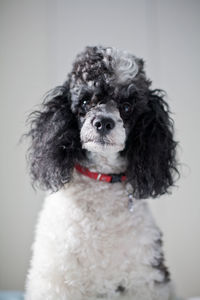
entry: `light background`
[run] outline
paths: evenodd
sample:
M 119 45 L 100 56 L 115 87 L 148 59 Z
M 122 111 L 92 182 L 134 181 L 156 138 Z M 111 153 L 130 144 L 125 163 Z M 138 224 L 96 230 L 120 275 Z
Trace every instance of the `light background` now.
M 101 44 L 107 46 L 113 46 L 128 50 L 145 59 L 147 75 L 153 80 L 153 87 L 162 88 L 168 92 L 171 109 L 174 113 L 173 117 L 176 125 L 176 139 L 180 141 L 179 158 L 183 165 L 181 169 L 182 177 L 172 195 L 163 197 L 158 200 L 150 201 L 155 216 L 164 233 L 166 258 L 179 293 L 184 296 L 200 295 L 200 224 L 199 177 L 200 146 L 199 137 L 200 121 L 199 112 L 200 104 L 199 93 L 200 81 L 199 77 L 200 63 L 200 1 L 196 0 L 156 0 L 103 0 L 99 1 L 95 0 L 48 0 L 0 0 L 0 133 L 0 276 L 0 289 L 23 289 L 25 277 L 30 257 L 30 249 L 37 214 L 42 202 L 43 194 L 39 192 L 35 193 L 31 187 L 26 168 L 25 155 L 26 144 L 18 145 L 19 138 L 25 131 L 25 121 L 28 114 L 40 102 L 45 92 L 64 81 L 76 54 L 87 45 Z

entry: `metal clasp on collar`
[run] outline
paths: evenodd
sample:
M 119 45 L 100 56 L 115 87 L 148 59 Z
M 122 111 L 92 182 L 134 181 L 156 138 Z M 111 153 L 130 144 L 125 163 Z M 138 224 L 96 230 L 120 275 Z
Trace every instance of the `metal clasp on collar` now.
M 120 174 L 109 174 L 111 177 L 111 181 L 110 182 L 112 183 L 121 182 L 121 179 L 122 175 Z

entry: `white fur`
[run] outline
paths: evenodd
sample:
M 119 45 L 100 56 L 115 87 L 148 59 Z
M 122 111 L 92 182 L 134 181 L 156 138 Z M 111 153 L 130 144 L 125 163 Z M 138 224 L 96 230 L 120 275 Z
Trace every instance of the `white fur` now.
M 56 193 L 47 196 L 40 214 L 36 230 L 36 238 L 33 248 L 33 256 L 27 282 L 26 300 L 109 300 L 113 299 L 134 300 L 167 300 L 172 299 L 172 293 L 171 284 L 153 283 L 157 281 L 162 281 L 163 277 L 162 273 L 151 266 L 161 254 L 159 247 L 155 249 L 155 241 L 160 238 L 160 232 L 153 219 L 146 202 L 141 200 L 135 201 L 133 213 L 128 210 L 128 200 L 126 184 L 122 183 L 110 184 L 93 180 L 74 171 L 73 181 Z M 94 171 L 116 172 L 124 167 L 123 161 L 119 161 L 117 154 L 104 156 L 97 153 L 90 156 L 92 162 L 89 167 Z M 121 294 L 115 291 L 119 285 L 126 287 L 126 292 Z
M 109 59 L 109 55 L 112 58 L 111 63 L 113 69 L 115 74 L 117 83 L 122 83 L 127 82 L 131 79 L 132 79 L 137 75 L 138 71 L 138 64 L 137 64 L 135 56 L 130 53 L 129 52 L 120 50 L 116 48 L 111 47 L 107 47 L 105 53 L 106 51 L 106 57 L 105 55 L 104 61 L 107 65 L 110 63 L 108 57 Z
M 95 108 L 91 109 L 87 114 L 85 118 L 85 121 L 81 129 L 80 135 L 83 148 L 93 152 L 116 153 L 123 150 L 125 146 L 126 135 L 124 126 L 118 110 L 115 106 L 113 101 L 109 101 L 108 103 L 99 105 Z M 92 124 L 92 120 L 99 117 L 110 118 L 115 122 L 115 126 L 110 132 L 110 133 L 103 137 L 101 137 Z

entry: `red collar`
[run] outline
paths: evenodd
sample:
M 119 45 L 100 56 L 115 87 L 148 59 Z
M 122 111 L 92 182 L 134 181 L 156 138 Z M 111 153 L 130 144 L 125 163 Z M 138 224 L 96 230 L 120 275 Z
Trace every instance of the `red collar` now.
M 104 174 L 93 172 L 92 172 L 88 169 L 77 164 L 76 163 L 75 167 L 77 171 L 86 176 L 96 180 L 106 182 L 113 183 L 118 182 L 122 182 L 126 180 L 126 176 L 123 174 Z

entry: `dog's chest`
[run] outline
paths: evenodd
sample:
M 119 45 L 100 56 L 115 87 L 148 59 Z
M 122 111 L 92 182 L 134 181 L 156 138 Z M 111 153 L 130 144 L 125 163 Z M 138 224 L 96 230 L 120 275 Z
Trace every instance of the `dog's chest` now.
M 132 213 L 128 208 L 128 196 L 126 190 L 121 184 L 106 185 L 90 181 L 87 186 L 82 181 L 72 185 L 67 189 L 56 194 L 49 199 L 49 203 L 54 214 L 54 220 L 51 219 L 52 229 L 56 236 L 57 243 L 56 247 L 59 254 L 56 258 L 58 267 L 62 269 L 65 283 L 75 287 L 77 283 L 83 287 L 84 291 L 88 291 L 88 295 L 111 293 L 123 293 L 124 289 L 130 289 L 134 283 L 136 286 L 143 279 L 144 269 L 148 269 L 151 264 L 154 255 L 153 248 L 153 241 L 160 235 L 153 221 L 145 203 L 141 201 L 135 203 Z

